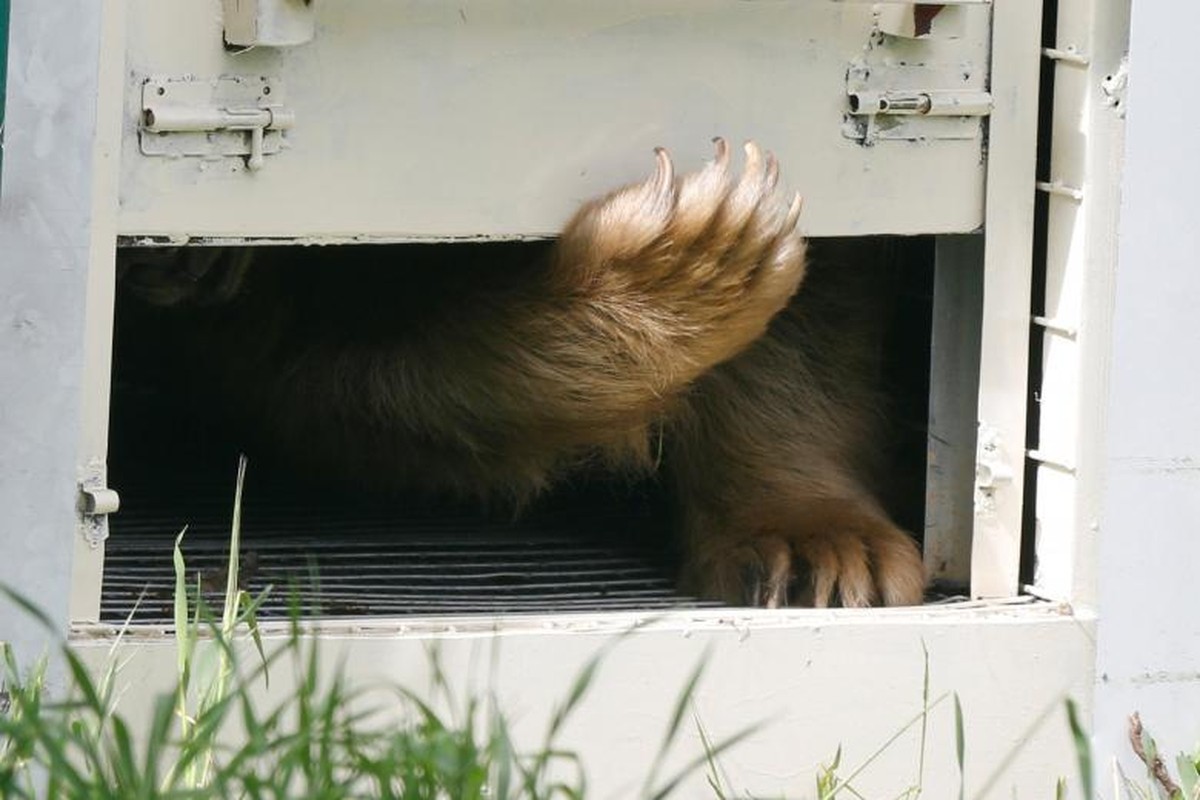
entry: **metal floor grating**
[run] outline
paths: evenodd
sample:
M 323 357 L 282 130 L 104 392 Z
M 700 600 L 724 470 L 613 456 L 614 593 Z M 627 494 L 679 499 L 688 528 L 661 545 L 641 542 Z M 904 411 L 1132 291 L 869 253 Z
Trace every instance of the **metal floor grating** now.
M 266 618 L 285 616 L 295 607 L 304 617 L 560 612 L 709 606 L 676 593 L 663 534 L 665 521 L 656 503 L 639 492 L 593 492 L 556 497 L 517 520 L 499 519 L 451 508 L 363 506 L 335 499 L 312 502 L 303 491 L 290 496 L 275 485 L 258 492 L 250 479 L 244 497 L 241 584 L 252 595 L 272 586 L 259 616 Z M 186 525 L 183 549 L 191 585 L 200 584 L 209 604 L 216 608 L 225 585 L 232 483 L 192 478 L 183 492 L 183 481 L 120 482 L 123 509 L 111 518 L 101 603 L 102 621 L 171 624 L 175 578 L 171 553 L 176 534 Z
M 665 503 L 660 486 L 582 482 L 534 502 L 517 520 L 507 510 L 481 511 L 476 504 L 453 504 L 406 498 L 382 504 L 324 486 L 297 483 L 289 469 L 252 455 L 243 496 L 242 584 L 252 595 L 272 586 L 260 616 L 285 617 L 295 605 L 305 617 L 558 612 L 707 606 L 676 594 Z M 183 548 L 192 586 L 198 575 L 208 603 L 215 608 L 223 592 L 239 438 L 175 373 L 186 369 L 157 318 L 118 302 L 108 472 L 109 484 L 121 494 L 121 511 L 110 516 L 101 597 L 102 621 L 171 625 L 174 584 L 172 549 L 176 534 L 187 525 Z

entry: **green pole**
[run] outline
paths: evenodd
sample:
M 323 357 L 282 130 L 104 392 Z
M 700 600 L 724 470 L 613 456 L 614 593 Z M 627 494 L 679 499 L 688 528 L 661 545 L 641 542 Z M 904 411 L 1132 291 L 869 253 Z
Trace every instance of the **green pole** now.
M 4 149 L 6 81 L 6 73 L 8 53 L 9 15 L 10 0 L 0 0 L 0 174 L 2 174 Z

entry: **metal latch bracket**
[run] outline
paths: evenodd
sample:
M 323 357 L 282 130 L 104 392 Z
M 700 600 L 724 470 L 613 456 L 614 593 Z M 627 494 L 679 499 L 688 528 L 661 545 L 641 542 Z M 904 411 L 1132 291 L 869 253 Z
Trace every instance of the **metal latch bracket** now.
M 77 508 L 83 537 L 91 547 L 99 547 L 108 536 L 107 516 L 117 512 L 120 506 L 120 498 L 117 492 L 107 486 L 106 471 L 101 461 L 93 460 L 81 471 L 78 486 Z
M 869 145 L 881 140 L 922 141 L 977 139 L 981 134 L 980 118 L 991 115 L 992 97 L 988 92 L 971 88 L 946 88 L 932 84 L 939 72 L 925 65 L 872 64 L 859 60 L 848 66 L 846 82 L 846 103 L 842 131 L 845 137 Z M 966 78 L 970 78 L 971 69 L 965 69 Z
M 141 152 L 147 156 L 196 157 L 211 160 L 233 157 L 244 158 L 246 168 L 254 172 L 263 166 L 265 156 L 275 154 L 288 145 L 283 133 L 294 125 L 294 113 L 284 105 L 285 93 L 281 80 L 267 77 L 228 76 L 210 80 L 190 78 L 150 78 L 143 83 L 139 140 Z

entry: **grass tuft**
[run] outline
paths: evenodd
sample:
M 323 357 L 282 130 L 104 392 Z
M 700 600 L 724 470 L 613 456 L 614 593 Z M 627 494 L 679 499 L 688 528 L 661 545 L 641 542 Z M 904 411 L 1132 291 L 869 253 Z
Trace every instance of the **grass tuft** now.
M 348 686 L 341 669 L 324 670 L 317 638 L 304 636 L 294 602 L 290 634 L 276 647 L 266 649 L 255 615 L 266 594 L 252 598 L 238 588 L 242 498 L 247 462 L 240 460 L 235 490 L 225 591 L 219 619 L 203 603 L 199 578 L 190 581 L 182 546 L 186 528 L 176 538 L 172 555 L 175 572 L 174 622 L 177 653 L 174 687 L 152 700 L 149 720 L 129 720 L 120 712 L 116 678 L 122 665 L 113 654 L 102 676 L 95 677 L 34 602 L 0 586 L 0 594 L 42 624 L 55 639 L 68 669 L 69 685 L 64 692 L 47 692 L 45 659 L 22 671 L 9 647 L 1 645 L 3 682 L 0 686 L 0 797 L 22 800 L 158 800 L 217 797 L 250 800 L 368 798 L 416 800 L 581 800 L 587 793 L 586 771 L 578 754 L 558 743 L 566 724 L 588 695 L 606 654 L 622 637 L 604 646 L 582 669 L 552 716 L 540 747 L 526 753 L 514 742 L 509 721 L 494 697 L 456 702 L 435 651 L 430 654 L 435 692 L 442 694 L 450 713 L 440 715 L 431 703 L 402 686 L 368 692 Z M 685 778 L 748 735 L 749 729 L 714 744 L 705 736 L 705 753 L 662 781 L 657 762 L 643 782 L 642 797 L 663 800 L 674 794 Z M 703 670 L 697 665 L 677 700 L 660 748 L 660 762 L 677 740 Z M 277 669 L 291 669 L 295 689 L 274 705 L 262 706 L 260 690 Z M 244 658 L 246 640 L 253 642 L 254 659 Z

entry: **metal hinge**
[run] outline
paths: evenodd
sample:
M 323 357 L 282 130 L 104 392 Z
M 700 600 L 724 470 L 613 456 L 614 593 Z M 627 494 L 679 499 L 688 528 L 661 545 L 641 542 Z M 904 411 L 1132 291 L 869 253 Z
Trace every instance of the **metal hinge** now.
M 148 156 L 195 157 L 211 160 L 226 158 L 244 158 L 246 168 L 253 171 L 263 167 L 265 156 L 275 154 L 288 145 L 283 133 L 294 125 L 294 113 L 284 105 L 284 87 L 278 79 L 265 77 L 228 76 L 210 80 L 183 78 L 149 79 L 143 84 L 141 125 L 139 135 L 141 152 Z
M 998 489 L 1012 485 L 1015 478 L 1015 471 L 1009 459 L 999 431 L 982 422 L 978 425 L 977 438 L 976 470 L 974 492 L 976 513 L 991 513 L 995 508 L 995 494 Z
M 1122 58 L 1117 70 L 1103 79 L 1101 87 L 1103 95 L 1103 102 L 1106 107 L 1113 109 L 1119 118 L 1125 118 L 1125 99 L 1128 86 L 1129 75 L 1128 56 Z
M 275 47 L 295 46 L 311 41 L 315 33 L 315 12 L 312 0 L 223 0 L 224 38 L 226 45 L 246 48 L 262 46 Z

